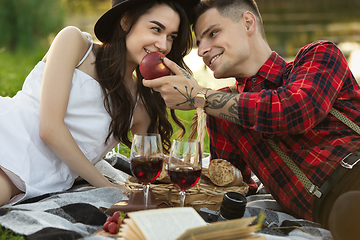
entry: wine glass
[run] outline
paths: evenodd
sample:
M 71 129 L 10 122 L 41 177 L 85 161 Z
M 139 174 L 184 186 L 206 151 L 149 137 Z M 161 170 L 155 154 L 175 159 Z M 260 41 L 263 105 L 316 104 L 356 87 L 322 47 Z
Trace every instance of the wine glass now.
M 130 165 L 131 171 L 133 175 L 139 181 L 143 184 L 144 198 L 144 209 L 147 209 L 148 205 L 149 193 L 149 189 L 150 183 L 156 179 L 160 174 L 162 170 L 163 166 L 163 152 L 161 138 L 159 134 L 135 134 L 133 138 L 130 155 Z
M 197 140 L 187 140 L 175 139 L 172 144 L 169 156 L 168 167 L 168 174 L 171 181 L 174 185 L 180 192 L 180 207 L 184 207 L 185 201 L 185 197 L 186 191 L 195 185 L 199 180 L 201 175 L 202 165 L 202 158 L 200 142 Z

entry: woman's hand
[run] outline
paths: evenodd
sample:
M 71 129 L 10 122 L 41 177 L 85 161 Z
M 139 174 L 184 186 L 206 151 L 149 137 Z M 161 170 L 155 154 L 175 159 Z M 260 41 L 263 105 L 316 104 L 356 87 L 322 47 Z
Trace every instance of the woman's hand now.
M 126 189 L 124 184 L 112 184 L 113 186 L 111 187 L 116 187 L 117 188 L 125 194 L 127 191 L 127 189 Z

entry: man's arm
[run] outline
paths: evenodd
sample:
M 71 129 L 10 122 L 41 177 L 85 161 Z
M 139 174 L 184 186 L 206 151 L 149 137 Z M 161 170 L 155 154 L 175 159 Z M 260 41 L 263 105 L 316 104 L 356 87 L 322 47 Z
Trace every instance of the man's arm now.
M 218 91 L 210 90 L 208 92 L 207 99 L 207 103 L 205 109 L 206 113 L 207 113 L 213 116 L 221 118 L 225 120 L 239 124 L 240 124 L 239 118 L 238 109 L 239 94 L 227 93 Z
M 168 107 L 172 109 L 188 110 L 195 109 L 195 98 L 198 92 L 205 87 L 199 85 L 197 81 L 187 72 L 169 59 L 165 58 L 164 62 L 174 74 L 174 75 L 151 80 L 143 80 L 144 86 L 152 88 L 160 93 L 165 101 Z M 210 115 L 230 121 L 239 124 L 237 105 L 238 105 L 239 94 L 226 93 L 213 90 L 209 90 L 206 95 L 207 99 L 207 103 L 205 107 L 205 112 Z

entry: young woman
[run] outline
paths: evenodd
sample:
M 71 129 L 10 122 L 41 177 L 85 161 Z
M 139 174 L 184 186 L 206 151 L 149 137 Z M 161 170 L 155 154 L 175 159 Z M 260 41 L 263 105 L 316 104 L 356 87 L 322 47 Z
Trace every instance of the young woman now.
M 159 94 L 142 85 L 142 77 L 138 69 L 139 63 L 147 53 L 157 51 L 161 52 L 181 66 L 186 67 L 183 58 L 190 50 L 192 46 L 190 27 L 191 11 L 197 0 L 113 0 L 111 9 L 101 16 L 95 26 L 95 33 L 101 44 L 93 43 L 91 36 L 74 27 L 65 27 L 55 38 L 47 54 L 35 67 L 26 79 L 22 89 L 12 98 L 0 97 L 0 140 L 2 144 L 0 154 L 0 206 L 7 203 L 11 204 L 50 192 L 62 191 L 70 188 L 76 177 L 80 176 L 96 187 L 118 186 L 109 182 L 94 165 L 99 160 L 120 141 L 130 147 L 129 134 L 152 132 L 160 133 L 165 151 L 169 150 L 172 127 L 168 119 L 165 103 Z M 178 121 L 172 111 L 173 118 Z

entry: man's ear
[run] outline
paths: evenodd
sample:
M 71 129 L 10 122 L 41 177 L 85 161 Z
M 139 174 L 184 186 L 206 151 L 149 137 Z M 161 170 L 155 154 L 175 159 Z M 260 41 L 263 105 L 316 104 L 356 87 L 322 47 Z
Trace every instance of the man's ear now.
M 126 32 L 128 32 L 130 28 L 130 16 L 129 12 L 126 12 L 126 14 L 125 12 L 121 18 L 120 23 L 121 28 Z
M 256 18 L 254 14 L 249 11 L 248 11 L 243 14 L 243 19 L 245 26 L 245 30 L 249 33 L 251 33 L 255 31 L 257 26 Z

